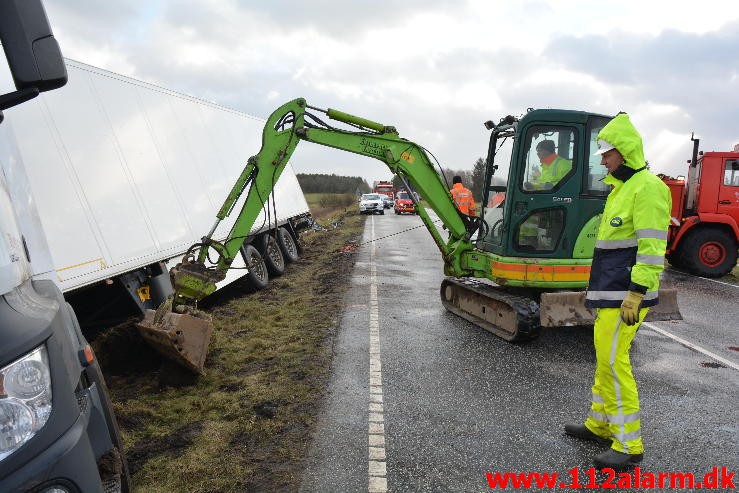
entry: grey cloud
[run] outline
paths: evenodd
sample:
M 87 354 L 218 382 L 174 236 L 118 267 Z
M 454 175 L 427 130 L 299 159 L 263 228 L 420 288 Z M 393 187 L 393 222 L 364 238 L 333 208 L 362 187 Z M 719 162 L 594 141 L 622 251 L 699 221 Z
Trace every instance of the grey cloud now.
M 623 100 L 624 106 L 613 110 L 625 109 L 636 102 L 651 102 L 679 107 L 689 118 L 676 121 L 663 121 L 664 128 L 688 135 L 692 129 L 704 135 L 708 148 L 727 148 L 725 143 L 739 139 L 736 120 L 739 109 L 739 22 L 724 25 L 719 31 L 696 34 L 668 30 L 656 36 L 632 36 L 625 33 L 612 33 L 606 36 L 565 36 L 553 41 L 546 51 L 553 62 L 593 77 L 607 84 L 622 85 L 622 94 L 629 94 L 633 100 Z

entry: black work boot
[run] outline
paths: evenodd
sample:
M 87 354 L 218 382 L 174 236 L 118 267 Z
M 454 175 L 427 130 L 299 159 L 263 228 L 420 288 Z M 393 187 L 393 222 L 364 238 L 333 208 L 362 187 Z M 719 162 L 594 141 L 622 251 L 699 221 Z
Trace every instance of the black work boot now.
M 594 441 L 605 445 L 609 445 L 613 442 L 610 438 L 602 437 L 594 433 L 590 430 L 583 424 L 565 424 L 565 434 L 578 438 L 586 440 Z
M 630 454 L 617 451 L 613 449 L 609 449 L 609 450 L 594 457 L 594 462 L 602 468 L 607 467 L 615 469 L 623 469 L 627 467 L 639 464 L 643 459 L 643 454 Z

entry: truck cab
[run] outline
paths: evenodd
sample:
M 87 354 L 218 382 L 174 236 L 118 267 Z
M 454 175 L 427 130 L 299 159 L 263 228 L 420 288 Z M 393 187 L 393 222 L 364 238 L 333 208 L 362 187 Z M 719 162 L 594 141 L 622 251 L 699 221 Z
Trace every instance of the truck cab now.
M 674 266 L 696 275 L 708 277 L 719 277 L 731 272 L 737 263 L 739 243 L 739 152 L 698 152 L 699 140 L 693 137 L 694 147 L 687 178 L 661 177 L 672 193 L 672 218 L 668 234 L 667 259 Z
M 53 280 L 33 277 L 33 262 L 47 262 L 50 255 L 44 253 L 44 235 L 34 215 L 32 198 L 25 193 L 23 177 L 11 172 L 18 156 L 9 151 L 0 156 L 0 311 L 0 466 L 0 492 L 41 491 L 69 492 L 128 491 L 129 482 L 125 460 L 122 455 L 120 437 L 102 375 L 92 350 L 82 334 L 74 312 Z M 0 36 L 16 90 L 0 95 L 0 123 L 4 117 L 2 111 L 26 102 L 42 92 L 63 86 L 67 79 L 64 63 L 39 0 L 12 0 L 0 3 Z M 0 125 L 0 140 L 8 138 Z

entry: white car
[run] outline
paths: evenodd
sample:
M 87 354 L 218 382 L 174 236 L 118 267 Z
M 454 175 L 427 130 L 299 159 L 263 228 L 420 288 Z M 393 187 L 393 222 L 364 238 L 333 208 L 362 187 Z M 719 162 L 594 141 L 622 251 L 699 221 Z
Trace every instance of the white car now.
M 383 197 L 381 194 L 373 193 L 367 194 L 362 194 L 359 205 L 359 210 L 360 214 L 375 214 L 373 213 L 384 215 L 384 208 Z

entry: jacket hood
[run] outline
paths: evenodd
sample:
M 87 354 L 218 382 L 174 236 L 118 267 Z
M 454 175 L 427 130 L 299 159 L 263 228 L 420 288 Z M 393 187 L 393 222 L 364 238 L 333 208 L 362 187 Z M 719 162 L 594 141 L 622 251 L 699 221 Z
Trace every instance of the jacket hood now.
M 646 166 L 643 149 L 643 145 L 641 136 L 631 122 L 626 113 L 620 113 L 605 125 L 596 138 L 602 139 L 610 143 L 621 153 L 625 160 L 624 165 L 634 169 L 639 169 Z

